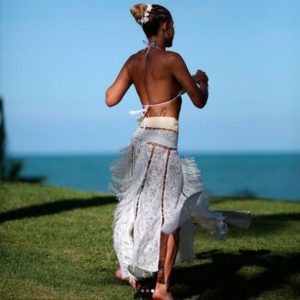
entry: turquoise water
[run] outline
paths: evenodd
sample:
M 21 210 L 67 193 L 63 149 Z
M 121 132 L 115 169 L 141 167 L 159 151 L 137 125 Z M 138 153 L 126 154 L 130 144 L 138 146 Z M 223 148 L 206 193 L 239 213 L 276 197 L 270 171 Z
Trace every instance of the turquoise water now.
M 185 156 L 193 156 L 201 170 L 202 180 L 205 185 L 208 192 L 213 195 L 236 196 L 255 196 L 259 197 L 292 200 L 300 200 L 300 153 L 298 154 L 204 154 L 182 155 Z M 110 178 L 109 167 L 112 162 L 118 156 L 110 155 L 30 155 L 14 157 L 20 159 L 24 162 L 24 168 L 21 175 L 27 176 L 46 175 L 45 183 L 59 186 L 72 188 L 89 191 L 108 191 Z

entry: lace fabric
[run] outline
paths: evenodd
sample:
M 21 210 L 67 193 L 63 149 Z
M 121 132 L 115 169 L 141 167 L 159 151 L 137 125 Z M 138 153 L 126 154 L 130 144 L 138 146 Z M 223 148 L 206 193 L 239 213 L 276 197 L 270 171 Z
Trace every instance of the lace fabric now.
M 225 240 L 228 232 L 227 223 L 246 229 L 251 224 L 251 213 L 247 211 L 216 211 L 208 209 L 209 199 L 201 180 L 200 172 L 193 158 L 181 158 L 177 152 L 178 132 L 167 128 L 138 127 L 129 145 L 123 150 L 120 158 L 111 166 L 112 178 L 111 188 L 119 201 L 114 215 L 113 234 L 114 248 L 120 264 L 122 276 L 135 280 L 149 277 L 159 271 L 160 245 L 161 232 L 169 234 L 180 228 L 179 241 L 179 248 L 176 261 L 189 261 L 194 258 L 193 237 L 196 225 L 210 233 L 216 240 Z

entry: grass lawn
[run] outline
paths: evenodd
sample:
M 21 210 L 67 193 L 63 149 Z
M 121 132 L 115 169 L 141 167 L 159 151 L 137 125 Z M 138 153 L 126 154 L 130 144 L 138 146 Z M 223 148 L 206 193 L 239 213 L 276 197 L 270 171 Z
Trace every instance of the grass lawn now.
M 135 295 L 129 286 L 120 284 L 114 280 L 113 275 L 117 260 L 112 248 L 112 216 L 116 205 L 115 198 L 109 194 L 76 191 L 47 185 L 16 183 L 1 183 L 0 188 L 0 220 L 1 258 L 0 299 L 95 299 L 120 300 L 133 299 Z M 171 291 L 176 299 L 300 299 L 300 202 L 254 199 L 236 199 L 212 197 L 210 209 L 226 209 L 249 210 L 254 214 L 253 222 L 248 231 L 229 226 L 229 234 L 226 242 L 216 241 L 204 231 L 197 230 L 195 241 L 197 259 L 191 264 L 177 264 L 174 270 Z

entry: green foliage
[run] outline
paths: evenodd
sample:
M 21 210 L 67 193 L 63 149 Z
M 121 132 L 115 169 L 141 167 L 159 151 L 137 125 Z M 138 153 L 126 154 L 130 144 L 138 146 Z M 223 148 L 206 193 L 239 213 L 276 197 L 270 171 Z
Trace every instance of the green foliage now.
M 4 114 L 3 101 L 0 97 L 0 181 L 4 179 L 5 173 L 5 138 L 6 140 L 5 133 L 5 125 Z
M 46 177 L 44 176 L 29 176 L 25 177 L 20 176 L 21 172 L 23 168 L 23 163 L 21 160 L 13 159 L 7 157 L 6 148 L 6 138 L 5 125 L 4 102 L 0 97 L 0 183 L 3 181 L 9 181 L 32 182 L 36 182 L 38 183 L 44 181 Z
M 0 187 L 0 236 L 1 240 L 0 253 L 0 299 L 87 299 L 120 300 L 133 299 L 135 295 L 130 287 L 116 282 L 113 277 L 117 261 L 112 248 L 112 218 L 116 203 L 113 195 L 78 191 L 40 184 L 16 183 L 3 183 Z M 300 295 L 299 245 L 300 237 L 300 202 L 248 199 L 237 199 L 212 197 L 210 209 L 224 209 L 249 210 L 254 214 L 253 224 L 246 230 L 230 227 L 228 237 L 225 242 L 216 241 L 205 232 L 198 229 L 195 239 L 196 259 L 192 264 L 177 264 L 173 272 L 171 291 L 177 299 L 299 299 Z
M 11 161 L 9 167 L 7 163 L 6 150 L 6 137 L 5 126 L 4 105 L 3 101 L 0 97 L 0 181 L 7 180 L 11 181 L 15 181 L 18 180 L 20 174 L 23 166 L 22 162 L 18 160 L 15 160 Z

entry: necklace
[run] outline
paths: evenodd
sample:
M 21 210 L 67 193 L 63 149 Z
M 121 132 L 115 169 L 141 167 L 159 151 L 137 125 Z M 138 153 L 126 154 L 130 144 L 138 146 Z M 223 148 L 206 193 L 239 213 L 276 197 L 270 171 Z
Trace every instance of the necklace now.
M 153 42 L 149 44 L 148 43 L 148 47 L 152 48 L 156 48 L 162 50 L 163 50 L 163 49 L 159 47 Z
M 146 55 L 148 55 L 150 48 L 156 48 L 164 51 L 165 50 L 157 46 L 154 42 L 150 43 L 147 43 L 144 39 L 143 41 L 147 46 L 147 51 Z

